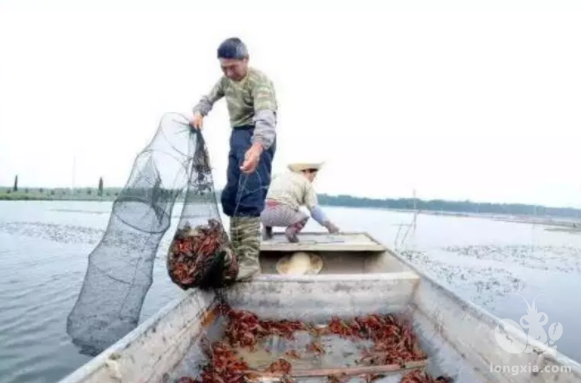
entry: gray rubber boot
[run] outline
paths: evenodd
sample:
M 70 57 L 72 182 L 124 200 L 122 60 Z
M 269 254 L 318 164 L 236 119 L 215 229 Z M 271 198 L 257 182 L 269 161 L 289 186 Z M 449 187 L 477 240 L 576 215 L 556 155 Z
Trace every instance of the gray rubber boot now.
M 236 251 L 238 259 L 239 270 L 237 280 L 248 280 L 260 272 L 259 258 L 260 246 L 260 217 L 235 217 L 233 229 L 238 241 Z

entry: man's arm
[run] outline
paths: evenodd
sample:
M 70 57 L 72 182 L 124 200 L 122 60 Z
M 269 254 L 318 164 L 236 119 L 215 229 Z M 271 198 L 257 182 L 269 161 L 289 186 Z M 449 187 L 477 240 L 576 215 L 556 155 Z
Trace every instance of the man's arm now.
M 252 139 L 253 144 L 260 143 L 264 150 L 268 150 L 274 142 L 276 134 L 275 130 L 276 124 L 276 114 L 277 106 L 275 93 L 273 84 L 266 77 L 262 77 L 257 82 L 253 89 L 252 93 L 255 113 L 254 119 L 255 127 Z
M 223 81 L 222 77 L 214 86 L 209 93 L 203 96 L 198 103 L 193 109 L 193 113 L 199 112 L 202 116 L 206 116 L 211 110 L 213 106 L 213 104 L 224 96 Z

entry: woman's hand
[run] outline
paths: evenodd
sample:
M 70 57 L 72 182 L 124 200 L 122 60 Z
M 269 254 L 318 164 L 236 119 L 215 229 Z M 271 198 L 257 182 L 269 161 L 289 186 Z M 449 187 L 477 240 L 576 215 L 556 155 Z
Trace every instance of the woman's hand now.
M 325 224 L 325 226 L 329 232 L 329 233 L 334 234 L 339 233 L 340 229 L 331 222 L 329 221 L 328 220 Z

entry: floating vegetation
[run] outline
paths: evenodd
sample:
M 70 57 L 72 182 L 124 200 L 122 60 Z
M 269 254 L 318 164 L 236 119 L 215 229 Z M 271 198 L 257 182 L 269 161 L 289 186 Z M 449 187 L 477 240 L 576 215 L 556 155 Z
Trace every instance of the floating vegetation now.
M 536 245 L 532 246 L 524 245 L 473 245 L 469 246 L 449 246 L 441 249 L 459 256 L 485 260 L 492 260 L 504 262 L 508 262 L 531 269 L 564 272 L 562 273 L 581 272 L 581 248 L 577 248 L 569 246 L 540 246 Z
M 446 284 L 454 291 L 460 291 L 465 298 L 477 304 L 485 306 L 490 304 L 510 293 L 519 292 L 523 290 L 526 285 L 523 279 L 511 272 L 505 269 L 497 267 L 485 267 L 476 264 L 473 268 L 465 265 L 456 265 L 436 260 L 429 256 L 429 251 L 402 251 L 401 255 L 427 274 L 431 276 L 437 281 Z

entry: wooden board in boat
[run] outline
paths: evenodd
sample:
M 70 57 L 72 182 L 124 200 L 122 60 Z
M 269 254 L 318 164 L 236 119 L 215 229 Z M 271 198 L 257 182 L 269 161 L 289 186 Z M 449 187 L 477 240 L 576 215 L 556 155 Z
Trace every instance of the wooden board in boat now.
M 299 243 L 290 243 L 286 238 L 284 234 L 275 232 L 273 238 L 261 243 L 261 251 L 277 251 L 284 252 L 307 251 L 355 251 L 359 252 L 364 251 L 385 251 L 386 247 L 366 233 L 353 232 L 334 234 L 329 234 L 325 232 L 318 233 L 314 232 L 302 233 L 298 235 Z

